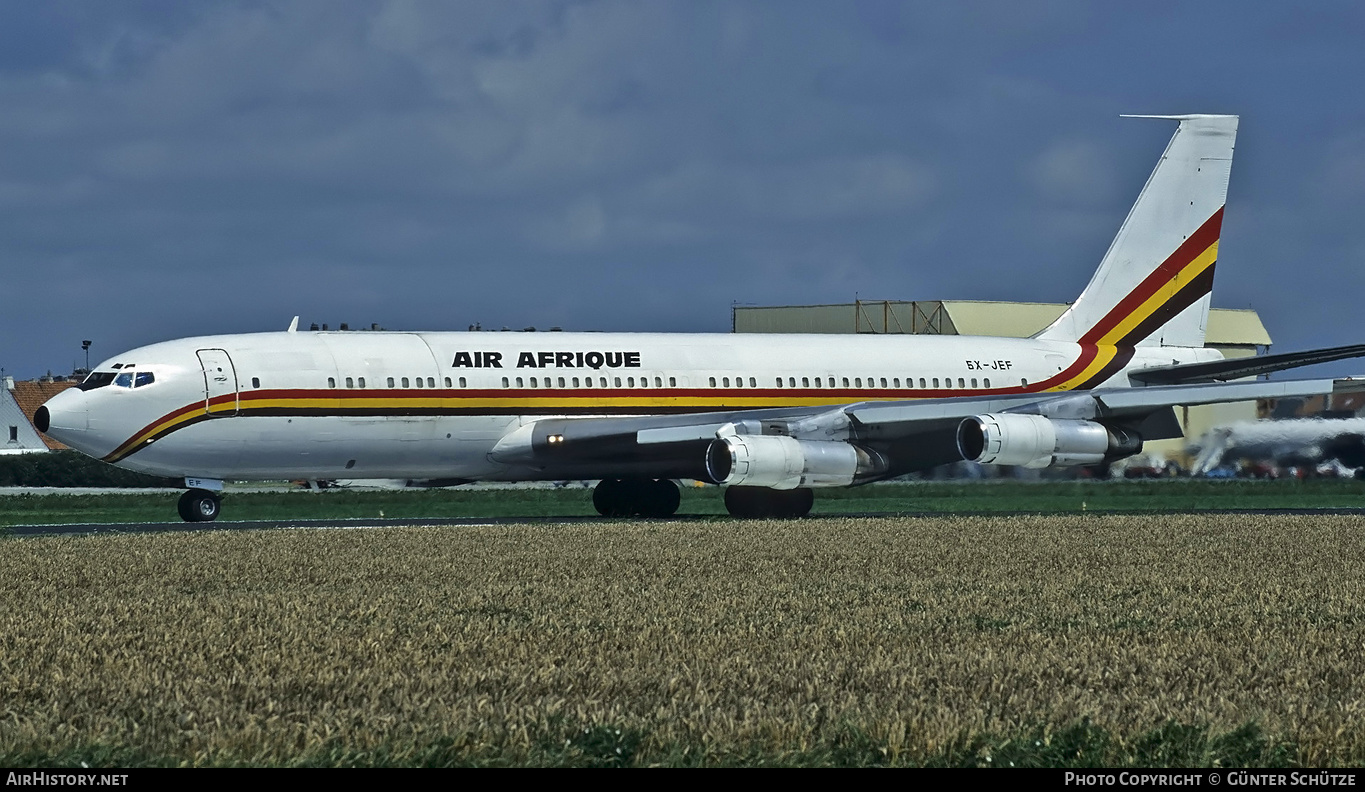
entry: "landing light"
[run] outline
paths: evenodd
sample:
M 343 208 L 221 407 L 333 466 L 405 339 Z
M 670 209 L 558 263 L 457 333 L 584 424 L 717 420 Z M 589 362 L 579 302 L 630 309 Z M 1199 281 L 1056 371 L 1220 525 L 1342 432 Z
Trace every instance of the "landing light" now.
M 561 444 L 565 441 L 563 435 L 559 434 L 556 434 L 547 436 L 547 443 L 551 445 L 556 445 Z

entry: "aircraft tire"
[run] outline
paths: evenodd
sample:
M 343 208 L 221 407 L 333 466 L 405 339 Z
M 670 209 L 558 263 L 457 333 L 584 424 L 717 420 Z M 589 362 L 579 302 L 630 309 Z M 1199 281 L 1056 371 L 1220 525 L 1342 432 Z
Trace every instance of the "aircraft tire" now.
M 675 514 L 680 504 L 680 492 L 675 482 L 667 479 L 653 480 L 644 491 L 649 497 L 644 498 L 640 512 L 642 516 L 657 518 L 669 517 Z
M 814 500 L 813 489 L 776 490 L 767 488 L 737 486 L 728 488 L 725 492 L 724 501 L 727 510 L 732 516 L 743 519 L 760 519 L 765 518 L 794 519 L 806 516 L 811 510 Z
M 593 499 L 594 508 L 601 516 L 608 517 L 625 516 L 621 508 L 625 489 L 624 482 L 618 479 L 604 479 L 594 488 Z
M 657 518 L 672 516 L 676 512 L 680 502 L 680 492 L 672 480 L 633 479 L 603 479 L 594 490 L 593 499 L 594 507 L 599 514 L 605 517 L 622 517 L 639 516 Z
M 783 497 L 782 512 L 776 516 L 787 519 L 795 519 L 807 516 L 810 512 L 814 503 L 814 493 L 812 489 L 806 488 L 800 488 L 782 493 Z
M 221 499 L 214 493 L 206 490 L 192 489 L 184 493 L 178 501 L 178 511 L 181 518 L 188 522 L 209 522 L 215 520 L 220 513 L 221 505 Z

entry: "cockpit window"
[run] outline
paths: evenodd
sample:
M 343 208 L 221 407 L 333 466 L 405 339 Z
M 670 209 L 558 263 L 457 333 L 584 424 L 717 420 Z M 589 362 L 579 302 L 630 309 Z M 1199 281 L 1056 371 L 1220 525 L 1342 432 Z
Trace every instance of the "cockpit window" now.
M 140 387 L 151 384 L 155 381 L 154 374 L 149 371 L 141 371 L 136 373 L 134 383 L 134 387 Z
M 133 372 L 124 372 L 116 376 L 114 380 L 114 385 L 118 387 L 131 388 L 133 385 Z
M 93 372 L 88 375 L 86 379 L 77 386 L 81 391 L 87 391 L 109 385 L 114 381 L 116 374 L 109 372 Z

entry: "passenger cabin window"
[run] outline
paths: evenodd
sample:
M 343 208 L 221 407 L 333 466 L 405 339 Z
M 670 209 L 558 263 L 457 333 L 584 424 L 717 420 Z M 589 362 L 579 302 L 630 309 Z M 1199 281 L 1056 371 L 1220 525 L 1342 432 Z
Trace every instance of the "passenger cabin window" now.
M 925 388 L 926 386 L 926 382 L 925 378 L 920 378 L 919 381 L 919 387 L 921 388 Z M 935 385 L 937 384 L 935 381 Z
M 260 388 L 260 381 L 258 377 L 252 377 L 252 388 Z
M 662 387 L 662 381 L 660 377 L 655 377 L 655 387 Z
M 452 385 L 452 381 L 450 377 L 444 377 L 444 386 L 449 389 Z M 465 378 L 460 378 L 461 385 L 459 386 L 464 387 Z
M 419 377 L 415 379 L 415 384 L 417 388 L 421 388 L 424 386 L 423 379 Z
M 712 387 L 716 387 L 716 381 L 715 377 L 709 377 L 709 386 Z
M 608 387 L 607 380 L 604 376 L 599 378 L 600 387 L 604 388 Z
M 508 388 L 509 386 L 509 380 L 507 377 L 503 377 L 502 380 L 502 387 L 504 388 Z
M 900 379 L 898 378 L 894 378 L 893 381 L 893 387 L 898 388 L 900 388 Z
M 516 377 L 516 387 L 520 388 L 524 387 L 524 382 L 522 377 Z
M 985 378 L 983 383 L 985 388 L 989 389 L 991 386 L 989 378 Z
M 934 388 L 938 388 L 939 386 L 939 379 L 937 378 L 933 378 L 932 383 L 932 384 Z
M 622 384 L 620 377 L 613 377 L 614 387 L 620 388 Z
M 793 377 L 789 377 L 788 380 L 789 387 L 795 387 L 795 378 Z
M 854 378 L 854 386 L 858 388 L 862 388 L 862 382 L 861 378 Z M 844 382 L 845 387 L 849 384 L 846 378 Z
M 960 388 L 964 388 L 966 387 L 965 383 L 964 378 L 958 378 L 958 387 Z
M 810 387 L 809 377 L 801 377 L 802 387 Z
M 776 387 L 780 388 L 783 387 L 783 381 L 781 377 L 776 377 Z
M 354 388 L 354 382 L 352 377 L 345 378 L 346 388 Z
M 529 377 L 529 384 L 531 388 L 538 388 L 538 377 Z
M 401 385 L 404 389 L 409 387 L 409 380 L 406 376 L 401 379 Z
M 329 377 L 327 381 L 329 388 L 336 388 L 336 383 L 335 378 Z
M 627 379 L 627 383 L 628 387 L 634 387 L 635 385 L 635 381 L 633 377 L 628 377 Z
M 822 387 L 822 381 L 820 377 L 814 378 L 815 387 L 818 388 Z
M 976 378 L 972 378 L 971 381 L 971 387 L 973 388 L 977 388 L 978 386 L 978 381 Z
M 427 377 L 427 384 L 429 388 L 435 388 L 436 386 L 434 377 Z
M 365 377 L 359 377 L 358 380 L 358 387 L 362 389 L 366 387 Z
M 669 387 L 676 387 L 676 378 L 674 377 L 669 377 Z
M 722 380 L 722 383 L 724 387 L 729 387 L 730 385 L 730 381 L 728 377 L 724 377 Z

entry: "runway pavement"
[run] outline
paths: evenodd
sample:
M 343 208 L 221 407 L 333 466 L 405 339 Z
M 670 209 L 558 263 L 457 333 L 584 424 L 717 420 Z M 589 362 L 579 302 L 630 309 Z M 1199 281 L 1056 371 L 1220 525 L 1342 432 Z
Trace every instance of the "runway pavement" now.
M 223 521 L 192 523 L 187 522 L 74 524 L 38 525 L 0 527 L 0 533 L 18 537 L 68 535 L 264 530 L 336 530 L 415 526 L 434 527 L 465 527 L 495 525 L 589 523 L 609 519 L 595 516 L 539 516 L 535 517 L 500 517 L 383 519 L 363 518 L 358 519 Z M 1137 514 L 1156 517 L 1177 514 L 1229 514 L 1287 516 L 1305 515 L 1328 516 L 1365 516 L 1365 507 L 1326 507 L 1322 508 L 1173 510 L 1127 511 L 1086 511 L 1087 515 Z M 901 512 L 814 514 L 804 519 L 855 518 L 1002 517 L 1040 514 L 1026 511 L 1010 512 Z M 676 515 L 659 521 L 736 520 L 721 514 L 703 515 Z M 1055 516 L 1074 516 L 1079 512 L 1056 512 Z M 617 518 L 637 521 L 645 518 Z

